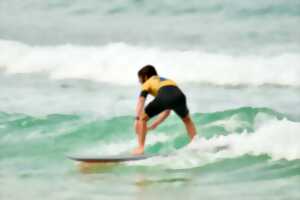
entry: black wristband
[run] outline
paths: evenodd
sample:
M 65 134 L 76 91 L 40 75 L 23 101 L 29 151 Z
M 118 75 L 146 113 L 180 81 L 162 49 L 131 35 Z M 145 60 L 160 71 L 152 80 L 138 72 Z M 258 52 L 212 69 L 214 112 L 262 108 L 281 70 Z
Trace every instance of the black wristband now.
M 136 116 L 135 119 L 138 120 L 140 119 L 139 116 Z

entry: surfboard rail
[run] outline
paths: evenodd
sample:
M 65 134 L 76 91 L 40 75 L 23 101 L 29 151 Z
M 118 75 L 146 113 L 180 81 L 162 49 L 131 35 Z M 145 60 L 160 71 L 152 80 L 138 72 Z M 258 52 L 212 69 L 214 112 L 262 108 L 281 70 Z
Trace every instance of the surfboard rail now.
M 71 155 L 67 155 L 66 157 L 72 160 L 81 162 L 92 163 L 117 163 L 122 162 L 135 161 L 147 159 L 158 155 L 156 154 L 143 154 L 141 155 L 122 155 L 104 156 L 85 156 Z

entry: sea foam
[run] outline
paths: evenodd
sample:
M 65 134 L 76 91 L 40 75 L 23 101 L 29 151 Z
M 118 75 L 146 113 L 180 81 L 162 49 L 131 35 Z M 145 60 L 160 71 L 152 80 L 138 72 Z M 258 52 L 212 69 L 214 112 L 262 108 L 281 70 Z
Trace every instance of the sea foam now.
M 237 56 L 207 52 L 199 50 L 185 50 L 163 49 L 129 45 L 124 43 L 112 43 L 102 46 L 82 46 L 69 44 L 54 46 L 34 46 L 12 41 L 0 40 L 0 66 L 7 74 L 24 73 L 44 73 L 53 79 L 84 79 L 115 84 L 129 85 L 137 83 L 136 74 L 139 68 L 147 64 L 152 64 L 157 67 L 160 74 L 174 79 L 180 82 L 207 83 L 215 85 L 253 85 L 255 86 L 268 84 L 275 85 L 300 86 L 300 56 L 296 53 L 285 53 L 267 56 L 259 55 L 241 55 Z
M 262 124 L 252 133 L 232 133 L 228 135 L 222 135 L 207 139 L 198 136 L 194 141 L 185 147 L 171 153 L 167 156 L 160 156 L 134 163 L 129 163 L 129 165 L 164 166 L 162 167 L 173 169 L 187 169 L 201 166 L 227 159 L 234 159 L 242 156 L 249 155 L 256 156 L 267 155 L 273 160 L 295 160 L 300 159 L 300 147 L 298 143 L 300 137 L 299 133 L 300 129 L 300 123 L 287 120 L 288 119 L 278 120 L 272 120 L 266 121 Z

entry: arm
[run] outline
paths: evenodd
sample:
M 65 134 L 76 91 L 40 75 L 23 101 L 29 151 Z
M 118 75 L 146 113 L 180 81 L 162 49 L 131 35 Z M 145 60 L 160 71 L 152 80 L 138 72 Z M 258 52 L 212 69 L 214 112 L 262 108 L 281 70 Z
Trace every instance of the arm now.
M 147 131 L 146 122 L 143 118 L 142 120 L 144 110 L 145 98 L 146 97 L 140 96 L 138 99 L 138 101 L 136 109 L 136 116 L 137 118 L 135 120 L 135 129 L 138 141 L 139 146 L 133 151 L 133 154 L 140 154 L 144 152 L 144 148 L 146 136 Z
M 171 110 L 166 110 L 164 111 L 163 111 L 153 123 L 149 128 L 150 130 L 154 129 L 161 123 L 169 116 Z
M 143 111 L 145 102 L 145 98 L 146 97 L 140 96 L 137 103 L 136 110 L 136 117 L 137 117 L 141 118 L 142 116 Z

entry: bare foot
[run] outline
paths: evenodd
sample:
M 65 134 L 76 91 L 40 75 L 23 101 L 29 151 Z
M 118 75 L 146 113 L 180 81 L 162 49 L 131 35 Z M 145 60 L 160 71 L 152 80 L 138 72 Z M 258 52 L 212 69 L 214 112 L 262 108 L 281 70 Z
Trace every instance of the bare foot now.
M 144 153 L 144 148 L 142 147 L 138 147 L 134 149 L 132 153 L 134 155 L 140 155 Z

